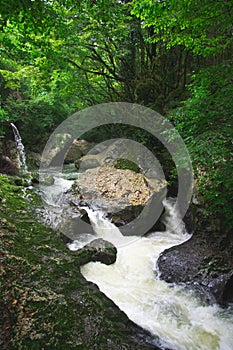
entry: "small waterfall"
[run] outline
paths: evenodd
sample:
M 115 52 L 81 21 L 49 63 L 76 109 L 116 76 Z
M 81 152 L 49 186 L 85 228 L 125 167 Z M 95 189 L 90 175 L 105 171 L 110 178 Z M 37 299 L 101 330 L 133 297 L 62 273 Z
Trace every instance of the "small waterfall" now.
M 118 249 L 119 248 L 123 245 L 129 244 L 136 240 L 140 239 L 139 238 L 138 236 L 123 236 L 119 229 L 108 219 L 107 220 L 106 215 L 103 211 L 91 209 L 86 207 L 83 209 L 85 209 L 88 215 L 93 228 L 99 238 L 103 238 L 103 239 L 108 241 L 115 245 Z
M 75 239 L 72 243 L 68 244 L 68 248 L 73 251 L 77 250 L 83 247 L 90 242 L 97 238 L 101 238 L 110 242 L 119 248 L 123 245 L 131 244 L 134 241 L 140 238 L 137 236 L 123 236 L 120 231 L 110 220 L 106 218 L 106 213 L 98 209 L 93 209 L 86 207 L 81 207 L 78 209 L 85 209 L 88 215 L 93 228 L 96 233 L 96 236 L 92 235 L 86 233 L 79 235 L 78 239 Z
M 89 216 L 97 235 L 114 243 L 118 247 L 116 263 L 108 266 L 99 262 L 91 262 L 81 267 L 82 274 L 87 280 L 97 284 L 101 291 L 118 305 L 120 309 L 126 313 L 131 320 L 160 338 L 159 346 L 163 348 L 169 348 L 177 350 L 232 350 L 233 318 L 232 310 L 222 309 L 216 305 L 206 305 L 192 292 L 181 286 L 169 284 L 159 279 L 159 274 L 156 270 L 156 262 L 159 256 L 165 249 L 183 242 L 190 237 L 184 230 L 183 224 L 175 231 L 179 218 L 171 201 L 165 199 L 164 204 L 167 215 L 165 221 L 167 225 L 167 232 L 156 232 L 144 237 L 138 237 L 133 242 L 128 242 L 129 237 L 123 237 L 117 227 L 104 218 L 104 216 L 92 210 L 88 210 Z
M 181 236 L 186 233 L 185 232 L 185 225 L 180 216 L 176 208 L 176 199 L 174 198 L 164 199 L 163 204 L 165 209 L 165 213 L 166 213 L 163 219 L 163 223 L 164 223 L 166 227 L 166 231 L 168 232 L 168 231 L 175 234 L 179 234 Z
M 27 165 L 26 162 L 26 156 L 23 143 L 22 144 L 22 140 L 19 131 L 16 126 L 12 123 L 10 123 L 13 131 L 16 144 L 17 152 L 18 152 L 21 164 L 22 172 L 25 173 L 28 171 Z

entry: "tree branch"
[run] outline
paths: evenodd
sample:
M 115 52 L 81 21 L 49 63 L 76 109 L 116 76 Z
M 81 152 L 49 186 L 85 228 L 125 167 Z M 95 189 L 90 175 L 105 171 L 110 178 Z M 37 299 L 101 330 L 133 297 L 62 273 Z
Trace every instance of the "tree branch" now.
M 125 82 L 125 79 L 122 78 L 118 76 L 111 70 L 109 74 L 105 72 L 101 71 L 92 70 L 81 66 L 72 60 L 68 58 L 65 59 L 65 60 L 78 69 L 79 69 L 85 72 L 96 75 L 100 75 L 106 78 L 119 81 L 120 82 Z M 108 66 L 104 64 L 104 65 L 107 69 Z M 94 58 L 90 56 L 89 58 L 94 59 Z M 101 60 L 101 62 L 100 63 L 105 62 Z M 99 60 L 97 61 L 99 62 Z

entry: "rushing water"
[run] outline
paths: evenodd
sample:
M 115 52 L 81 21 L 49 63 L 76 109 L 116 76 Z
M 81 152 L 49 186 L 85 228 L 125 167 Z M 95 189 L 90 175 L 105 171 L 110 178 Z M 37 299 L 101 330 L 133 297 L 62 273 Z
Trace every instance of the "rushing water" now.
M 80 269 L 86 279 L 97 284 L 102 292 L 115 302 L 128 316 L 131 320 L 154 334 L 159 336 L 163 345 L 178 350 L 212 350 L 216 349 L 227 350 L 233 350 L 233 342 L 232 338 L 233 330 L 233 313 L 229 311 L 224 311 L 217 306 L 209 306 L 202 303 L 194 294 L 179 286 L 172 286 L 160 279 L 155 263 L 161 252 L 170 247 L 181 243 L 189 238 L 181 225 L 178 231 L 174 232 L 173 228 L 176 227 L 176 215 L 170 202 L 166 200 L 164 204 L 169 212 L 168 225 L 169 229 L 165 232 L 156 232 L 147 237 L 138 238 L 128 243 L 128 237 L 123 237 L 118 229 L 111 223 L 92 210 L 88 212 L 98 235 L 114 243 L 118 249 L 117 262 L 109 266 L 99 263 L 89 263 Z
M 70 189 L 74 181 L 68 179 L 70 174 L 62 173 L 58 173 L 54 168 L 54 172 L 52 168 L 49 174 L 41 172 L 40 175 L 40 179 L 41 183 L 39 188 L 40 194 L 45 204 L 43 208 L 39 208 L 38 212 L 40 215 L 39 219 L 44 223 L 49 226 L 55 229 L 59 229 L 63 222 L 68 219 L 69 211 L 69 205 L 66 201 L 65 196 L 65 192 Z M 50 185 L 43 184 L 43 179 L 49 176 L 54 179 L 54 183 Z M 73 176 L 77 178 L 77 173 L 74 173 Z
M 23 143 L 22 144 L 22 140 L 19 131 L 16 126 L 12 123 L 11 122 L 11 126 L 13 131 L 16 144 L 16 148 L 19 155 L 19 157 L 21 162 L 21 166 L 23 173 L 26 173 L 28 170 L 26 162 L 26 156 Z
M 108 266 L 99 262 L 87 264 L 80 269 L 86 279 L 97 284 L 102 292 L 115 302 L 128 316 L 134 322 L 155 335 L 159 335 L 161 342 L 160 346 L 169 347 L 175 350 L 233 350 L 233 311 L 228 309 L 222 309 L 216 305 L 206 305 L 183 286 L 171 285 L 159 279 L 159 272 L 156 267 L 156 262 L 161 252 L 170 247 L 181 243 L 189 238 L 182 224 L 177 227 L 177 214 L 174 209 L 171 201 L 166 200 L 164 204 L 167 212 L 166 221 L 167 232 L 155 232 L 146 237 L 124 237 L 116 226 L 104 217 L 104 213 L 86 208 L 90 219 L 97 236 L 109 241 L 117 247 L 117 259 L 114 264 Z M 50 207 L 54 199 L 51 194 L 54 190 L 54 195 L 58 201 L 61 192 L 62 182 L 60 177 L 48 192 Z M 85 234 L 68 246 L 72 250 L 78 249 L 91 240 L 97 237 Z M 68 182 L 64 181 L 65 188 L 69 187 Z

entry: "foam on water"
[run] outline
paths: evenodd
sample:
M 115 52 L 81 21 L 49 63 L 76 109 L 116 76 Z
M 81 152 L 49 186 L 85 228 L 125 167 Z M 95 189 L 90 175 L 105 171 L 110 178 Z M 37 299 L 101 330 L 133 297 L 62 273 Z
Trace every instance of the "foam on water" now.
M 211 306 L 203 304 L 193 293 L 180 286 L 171 285 L 159 279 L 155 264 L 161 252 L 170 247 L 181 243 L 188 239 L 189 235 L 184 232 L 184 225 L 175 231 L 177 216 L 170 201 L 165 201 L 166 210 L 170 213 L 166 232 L 156 232 L 147 237 L 138 238 L 129 243 L 129 237 L 124 237 L 116 227 L 101 215 L 92 210 L 88 211 L 89 216 L 98 235 L 116 245 L 118 249 L 117 260 L 115 264 L 109 266 L 99 263 L 89 263 L 80 269 L 86 279 L 97 284 L 102 292 L 115 302 L 128 316 L 131 320 L 154 334 L 159 336 L 163 345 L 178 350 L 233 350 L 232 336 L 233 332 L 233 311 L 223 310 L 216 305 Z
M 113 243 L 117 248 L 117 259 L 115 263 L 108 266 L 99 262 L 87 264 L 80 269 L 86 279 L 97 284 L 102 292 L 104 293 L 127 314 L 130 319 L 153 334 L 159 336 L 163 346 L 178 350 L 233 350 L 233 311 L 229 309 L 222 309 L 216 305 L 209 306 L 200 301 L 193 293 L 181 286 L 171 285 L 159 279 L 156 263 L 159 256 L 165 249 L 183 242 L 190 237 L 185 231 L 184 226 L 176 212 L 172 201 L 165 200 L 164 204 L 167 213 L 166 222 L 167 231 L 163 232 L 155 232 L 146 237 L 124 237 L 118 228 L 106 218 L 104 213 L 95 209 L 84 208 L 88 214 L 96 235 L 81 233 L 76 241 L 68 245 L 70 250 L 77 250 L 94 239 L 100 237 Z M 44 187 L 44 195 L 47 205 L 47 217 L 51 220 L 53 225 L 59 226 L 63 208 L 63 193 L 72 186 L 72 182 L 59 176 L 57 176 L 53 185 Z

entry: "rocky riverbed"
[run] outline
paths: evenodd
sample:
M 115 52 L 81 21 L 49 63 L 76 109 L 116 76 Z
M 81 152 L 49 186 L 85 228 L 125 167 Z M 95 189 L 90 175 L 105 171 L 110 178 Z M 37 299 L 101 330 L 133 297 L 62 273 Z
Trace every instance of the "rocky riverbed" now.
M 110 144 L 106 144 L 101 148 L 92 150 L 85 156 L 82 151 L 83 144 L 74 143 L 68 159 L 75 161 L 77 168 L 81 168 L 82 174 L 74 184 L 72 190 L 71 201 L 84 201 L 85 204 L 92 205 L 93 203 L 106 211 L 114 223 L 119 226 L 131 221 L 140 214 L 151 196 L 156 194 L 155 201 L 160 204 L 166 195 L 166 182 L 159 172 L 151 172 L 149 168 L 144 174 L 127 169 L 115 169 L 116 161 L 114 157 L 120 152 L 127 158 L 128 150 L 122 146 L 120 140 Z M 207 219 L 202 210 L 197 204 L 192 204 L 185 219 L 188 232 L 192 233 L 191 239 L 181 245 L 170 248 L 162 253 L 157 263 L 162 279 L 171 283 L 185 283 L 188 287 L 197 291 L 205 301 L 225 305 L 233 302 L 233 243 L 232 234 L 216 227 L 211 218 Z M 161 220 L 157 220 L 156 225 L 151 226 L 151 230 L 164 230 Z M 86 150 L 91 149 L 90 145 L 84 143 Z

